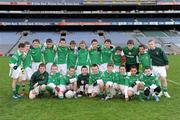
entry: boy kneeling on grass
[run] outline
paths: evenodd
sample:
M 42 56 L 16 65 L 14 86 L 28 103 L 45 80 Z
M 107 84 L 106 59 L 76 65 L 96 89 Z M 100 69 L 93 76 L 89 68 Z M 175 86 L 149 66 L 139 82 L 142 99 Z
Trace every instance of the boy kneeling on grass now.
M 144 73 L 141 75 L 140 79 L 143 83 L 144 81 L 145 86 L 144 91 L 144 95 L 145 95 L 147 100 L 150 100 L 150 98 L 152 95 L 157 103 L 159 101 L 159 97 L 158 96 L 161 91 L 160 82 L 158 79 L 158 78 L 154 73 L 153 75 L 152 70 L 150 67 L 146 67 L 148 68 L 145 68 Z
M 89 82 L 88 93 L 89 97 L 96 97 L 98 95 L 103 98 L 104 98 L 104 83 L 102 79 L 102 73 L 103 72 L 99 71 L 99 68 L 97 64 L 93 64 L 91 68 L 92 69 L 92 73 L 90 73 Z
M 30 81 L 30 87 L 29 98 L 32 99 L 36 98 L 38 95 L 43 94 L 46 89 L 46 86 L 48 81 L 48 77 L 49 75 L 47 71 L 46 73 L 46 65 L 43 63 L 42 62 L 39 66 L 38 71 L 37 71 L 34 73 L 33 74 Z
M 62 75 L 61 75 L 59 71 L 58 73 L 58 66 L 55 64 L 54 63 L 51 67 L 51 71 L 49 76 L 48 79 L 48 83 L 46 87 L 46 91 L 47 90 L 52 94 L 53 94 L 59 98 L 62 99 L 64 98 L 63 93 L 63 89 L 61 89 L 60 82 L 61 78 L 62 80 Z

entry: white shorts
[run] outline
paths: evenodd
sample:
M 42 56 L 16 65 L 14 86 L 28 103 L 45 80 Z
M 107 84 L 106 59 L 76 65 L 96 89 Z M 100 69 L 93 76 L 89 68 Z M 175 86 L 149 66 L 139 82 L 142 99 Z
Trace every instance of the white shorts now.
M 30 80 L 32 75 L 32 69 L 28 67 L 29 68 L 24 69 L 24 70 L 19 67 L 15 70 L 13 69 L 9 70 L 13 73 L 10 73 L 11 78 L 15 79 L 26 80 Z
M 25 77 L 21 80 L 30 80 L 33 73 L 31 67 L 30 69 L 29 67 L 25 69 Z
M 59 85 L 60 89 L 61 92 L 65 92 L 67 90 L 66 85 Z
M 134 95 L 137 94 L 138 94 L 137 87 L 137 85 L 133 86 L 135 87 L 128 87 L 128 90 L 132 91 Z
M 95 93 L 99 94 L 100 90 L 98 84 L 97 86 L 89 85 L 88 88 L 88 93 Z
M 51 65 L 52 67 L 53 63 L 47 63 L 46 66 L 46 70 L 49 74 L 51 71 Z
M 106 86 L 114 87 L 112 86 L 114 85 L 112 81 L 107 81 Z
M 32 71 L 33 73 L 37 71 L 39 67 L 40 62 L 32 62 Z
M 107 69 L 107 64 L 109 63 L 104 63 L 99 66 L 99 69 L 101 72 L 105 72 Z
M 167 77 L 167 74 L 165 66 L 152 66 L 152 70 L 157 76 L 161 76 L 165 78 Z
M 58 64 L 58 69 L 59 71 L 62 75 L 66 75 L 67 71 L 67 64 Z
M 77 75 L 81 74 L 81 70 L 82 66 L 77 66 L 77 70 L 76 71 Z M 88 69 L 89 72 L 89 66 L 87 64 L 86 66 Z
M 123 85 L 119 84 L 120 89 L 123 95 L 124 93 L 125 95 L 125 85 Z

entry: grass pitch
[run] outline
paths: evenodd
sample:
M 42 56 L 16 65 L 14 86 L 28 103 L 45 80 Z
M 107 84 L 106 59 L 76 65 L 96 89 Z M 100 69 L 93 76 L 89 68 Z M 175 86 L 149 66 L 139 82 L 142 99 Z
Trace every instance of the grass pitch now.
M 8 57 L 0 57 L 0 120 L 59 120 L 102 120 L 118 120 L 122 119 L 127 120 L 150 120 L 148 119 L 155 120 L 180 120 L 180 61 L 180 56 L 169 56 L 170 66 L 168 73 L 168 85 L 169 93 L 173 97 L 169 99 L 162 97 L 159 103 L 157 103 L 153 100 L 149 101 L 141 102 L 137 100 L 133 100 L 129 102 L 126 102 L 122 99 L 113 99 L 109 101 L 103 101 L 97 98 L 93 98 L 91 99 L 86 97 L 77 99 L 69 99 L 61 100 L 54 98 L 39 98 L 34 100 L 30 100 L 26 97 L 19 100 L 13 100 L 11 96 L 12 96 L 11 87 L 11 79 L 8 77 L 9 69 L 7 61 L 8 61 Z M 26 87 L 28 88 L 28 84 Z

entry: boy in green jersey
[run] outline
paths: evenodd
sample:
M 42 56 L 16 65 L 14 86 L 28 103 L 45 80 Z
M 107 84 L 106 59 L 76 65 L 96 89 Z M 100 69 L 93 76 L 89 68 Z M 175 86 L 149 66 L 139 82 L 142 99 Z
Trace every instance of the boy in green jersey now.
M 80 41 L 78 50 L 77 61 L 77 70 L 76 71 L 77 75 L 81 74 L 81 70 L 82 66 L 86 66 L 89 71 L 89 53 L 87 47 L 86 49 L 86 45 L 85 41 Z
M 25 57 L 23 60 L 22 74 L 21 78 L 22 82 L 21 80 L 22 87 L 22 91 L 21 96 L 24 96 L 25 92 L 25 90 L 26 80 L 30 80 L 33 73 L 31 68 L 32 62 L 30 52 L 30 43 L 28 42 L 23 43 L 25 44 L 25 52 L 23 54 Z
M 52 39 L 47 39 L 46 42 L 46 46 L 43 47 L 45 47 L 43 52 L 44 62 L 46 65 L 46 70 L 49 74 L 50 73 L 52 64 L 55 62 L 56 50 L 55 44 L 54 46 L 53 43 Z
M 99 68 L 101 70 L 99 71 L 105 72 L 107 69 L 107 65 L 108 63 L 112 63 L 112 59 L 113 47 L 111 45 L 111 40 L 110 39 L 106 39 L 104 42 L 104 44 L 101 48 L 101 59 L 102 63 Z
M 136 66 L 131 66 L 130 71 L 127 75 L 125 79 L 125 86 L 127 86 L 125 90 L 125 98 L 127 102 L 129 98 L 130 97 L 134 95 L 138 95 L 140 100 L 143 101 L 142 94 L 143 93 L 142 90 L 144 90 L 144 83 L 139 80 L 139 75 L 137 74 L 137 70 Z M 127 88 L 128 86 L 128 90 Z
M 61 38 L 59 42 L 59 46 L 57 48 L 57 57 L 56 62 L 58 66 L 59 71 L 62 75 L 66 75 L 67 71 L 67 60 L 68 48 L 66 44 L 66 42 L 64 38 Z
M 144 95 L 145 95 L 147 100 L 151 100 L 150 99 L 151 94 L 154 98 L 156 102 L 157 101 L 158 103 L 159 99 L 158 96 L 161 90 L 160 83 L 160 81 L 159 81 L 157 76 L 156 75 L 152 73 L 152 69 L 150 67 L 146 67 L 148 68 L 145 68 L 144 72 L 140 77 L 140 79 L 143 83 L 144 81 L 145 86 L 144 91 Z
M 55 64 L 54 63 L 51 67 L 51 73 L 49 74 L 48 81 L 46 88 L 49 90 L 49 88 L 51 92 L 52 91 L 55 95 L 56 96 L 59 98 L 62 98 L 60 99 L 64 98 L 63 93 L 63 92 L 60 87 L 60 81 L 62 78 L 61 74 L 60 73 L 59 71 L 58 73 L 58 66 Z
M 91 68 L 92 73 L 90 73 L 89 82 L 88 93 L 89 97 L 96 97 L 98 95 L 103 95 L 104 89 L 104 84 L 102 78 L 102 73 L 103 72 L 99 71 L 98 65 L 97 64 L 93 64 Z
M 139 70 L 141 73 L 143 72 L 145 68 L 150 67 L 151 67 L 151 59 L 149 54 L 146 50 L 145 52 L 145 46 L 143 45 L 139 45 L 139 61 L 140 65 Z
M 32 60 L 32 71 L 33 73 L 37 71 L 40 63 L 42 62 L 42 55 L 41 51 L 42 53 L 41 49 L 40 40 L 38 39 L 34 39 L 32 43 L 33 46 L 32 47 L 30 50 L 30 52 Z
M 89 53 L 90 65 L 95 64 L 100 65 L 101 63 L 101 49 L 99 45 L 98 46 L 98 41 L 95 39 L 94 38 L 91 42 L 91 47 L 89 49 Z
M 18 50 L 13 54 L 9 61 L 10 70 L 10 74 L 9 75 L 11 76 L 12 80 L 12 88 L 13 96 L 11 96 L 15 99 L 17 99 L 21 97 L 18 93 L 20 86 L 19 81 L 18 81 L 22 75 L 23 73 L 22 69 L 23 67 L 23 61 L 25 58 L 24 54 L 25 50 L 25 45 L 24 43 L 20 43 L 18 46 Z
M 161 97 L 163 95 L 168 98 L 170 98 L 171 97 L 168 92 L 167 85 L 167 78 L 166 80 L 167 75 L 167 71 L 169 67 L 168 63 L 169 65 L 169 62 L 167 56 L 163 50 L 161 48 L 157 47 L 156 46 L 155 40 L 149 40 L 148 45 L 149 48 L 148 52 L 150 56 L 150 57 L 152 60 L 152 71 L 158 75 L 159 79 L 161 82 L 162 90 L 160 94 L 159 93 L 159 97 Z
M 119 93 L 120 94 L 125 95 L 126 92 L 124 91 L 127 90 L 128 86 L 126 86 L 125 82 L 126 84 L 125 79 L 127 75 L 125 65 L 121 65 L 120 67 L 119 65 L 119 72 L 116 72 L 115 75 L 115 81 L 114 85 L 115 91 L 116 89 Z M 127 97 L 127 94 L 126 95 Z
M 132 66 L 136 66 L 137 70 L 139 70 L 138 57 L 138 48 L 134 47 L 134 41 L 132 40 L 128 40 L 127 45 L 128 46 L 124 48 L 123 51 L 125 55 L 126 59 L 126 71 L 129 72 L 131 67 Z
M 35 98 L 46 90 L 46 86 L 48 81 L 48 77 L 49 75 L 47 71 L 46 73 L 46 65 L 43 63 L 42 62 L 39 66 L 38 71 L 37 71 L 34 73 L 33 74 L 30 81 L 30 86 L 29 99 L 33 99 Z
M 74 66 L 70 66 L 68 70 L 68 72 L 63 78 L 60 82 L 60 88 L 63 89 L 64 93 L 65 92 L 68 90 L 72 90 L 74 94 L 74 97 L 78 96 L 77 95 L 77 75 L 76 75 Z
M 106 95 L 105 100 L 107 100 L 113 98 L 113 97 L 116 93 L 115 88 L 114 90 L 115 77 L 115 73 L 113 72 L 114 68 L 114 65 L 112 63 L 108 63 L 107 66 L 107 70 L 103 73 L 102 78 L 105 85 L 105 89 Z
M 114 70 L 115 72 L 119 72 L 119 66 L 121 65 L 125 65 L 126 57 L 125 59 L 124 53 L 121 47 L 119 46 L 117 46 L 114 50 L 112 54 L 112 60 L 114 64 Z
M 70 66 L 74 66 L 76 69 L 77 61 L 77 50 L 76 43 L 73 39 L 71 42 L 70 40 L 70 46 L 68 51 L 67 60 L 67 66 L 69 69 Z

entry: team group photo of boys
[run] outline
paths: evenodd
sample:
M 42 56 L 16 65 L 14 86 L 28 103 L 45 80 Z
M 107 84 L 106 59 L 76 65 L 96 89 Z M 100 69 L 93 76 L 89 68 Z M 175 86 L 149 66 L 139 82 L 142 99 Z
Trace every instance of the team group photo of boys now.
M 124 47 L 113 45 L 110 39 L 105 39 L 103 44 L 98 43 L 98 40 L 94 39 L 91 42 L 90 46 L 86 46 L 86 41 L 83 40 L 78 43 L 73 40 L 69 43 L 63 38 L 57 43 L 53 43 L 53 39 L 47 39 L 45 43 L 41 43 L 40 39 L 34 39 L 32 43 L 27 42 L 19 43 L 17 51 L 12 56 L 9 61 L 10 71 L 10 76 L 12 79 L 12 99 L 22 99 L 26 94 L 31 99 L 44 96 L 46 94 L 53 98 L 63 99 L 72 98 L 77 99 L 83 96 L 87 96 L 90 100 L 93 97 L 98 97 L 102 100 L 109 100 L 114 97 L 119 96 L 127 102 L 136 98 L 142 101 L 148 100 L 152 97 L 156 102 L 160 102 L 160 97 L 164 96 L 170 98 L 167 87 L 167 79 L 166 81 L 168 66 L 168 59 L 164 51 L 160 48 L 156 46 L 156 41 L 152 39 L 148 41 L 148 45 L 143 45 L 135 46 L 133 40 L 128 40 L 126 46 Z M 25 90 L 25 86 L 29 85 L 29 90 Z

